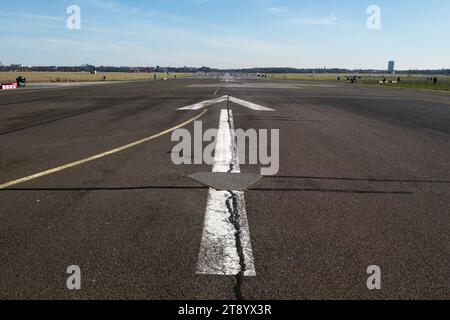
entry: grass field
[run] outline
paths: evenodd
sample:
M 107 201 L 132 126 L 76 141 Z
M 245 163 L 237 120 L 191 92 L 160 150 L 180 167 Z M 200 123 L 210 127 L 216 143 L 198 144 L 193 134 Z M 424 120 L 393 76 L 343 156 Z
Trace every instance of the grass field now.
M 96 75 L 92 75 L 86 72 L 0 72 L 0 82 L 4 83 L 15 82 L 15 79 L 19 76 L 26 78 L 28 83 L 45 82 L 80 82 L 103 81 L 105 76 L 107 81 L 125 81 L 148 80 L 153 80 L 155 73 L 97 73 Z M 156 73 L 157 79 L 168 78 L 181 78 L 191 76 L 191 74 L 183 73 L 172 73 L 168 75 L 165 73 Z
M 426 80 L 428 76 L 409 76 L 405 74 L 398 74 L 394 76 L 386 76 L 386 80 L 397 80 L 399 77 L 402 81 L 397 84 L 383 84 L 382 86 L 400 88 L 421 90 L 444 91 L 450 91 L 450 76 L 438 76 L 438 82 L 434 85 L 432 81 Z M 314 81 L 337 82 L 346 83 L 346 77 L 352 74 L 269 74 L 268 78 L 284 80 L 293 80 Z M 361 79 L 357 80 L 359 84 L 368 85 L 375 85 L 380 86 L 376 81 L 384 79 L 382 75 L 377 75 L 361 74 Z M 340 77 L 341 81 L 338 81 L 338 77 Z

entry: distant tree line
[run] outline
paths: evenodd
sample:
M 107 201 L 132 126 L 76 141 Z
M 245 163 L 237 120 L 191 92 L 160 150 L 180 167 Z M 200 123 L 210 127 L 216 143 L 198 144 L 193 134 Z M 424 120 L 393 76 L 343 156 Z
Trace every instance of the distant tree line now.
M 0 64 L 0 71 L 27 72 L 27 71 L 36 72 L 91 72 L 95 71 L 100 72 L 115 72 L 138 73 L 151 73 L 158 72 L 181 73 L 212 72 L 212 69 L 207 67 L 162 67 L 158 66 L 154 67 L 133 67 L 123 66 L 119 67 L 113 66 L 97 66 L 89 64 L 78 66 L 25 66 L 17 64 L 6 66 Z
M 287 67 L 285 68 L 276 67 L 278 68 L 269 67 L 271 68 L 259 68 L 237 69 L 231 69 L 223 70 L 221 71 L 229 72 L 252 73 L 269 73 L 273 74 L 296 73 L 316 73 L 320 74 L 327 73 L 347 73 L 352 72 L 351 70 L 334 68 L 333 69 L 315 68 L 317 69 L 311 68 L 306 69 L 290 68 Z
M 283 73 L 313 74 L 336 73 L 334 74 L 353 73 L 371 73 L 378 74 L 387 72 L 387 70 L 363 69 L 353 69 L 355 70 L 336 68 L 297 68 L 281 67 L 259 68 L 229 69 L 221 69 L 205 67 L 162 67 L 158 66 L 154 67 L 132 67 L 124 66 L 120 67 L 110 66 L 96 66 L 89 64 L 78 66 L 26 66 L 16 64 L 8 66 L 0 65 L 0 71 L 5 71 L 24 72 L 28 71 L 43 72 L 91 72 L 95 71 L 100 72 L 115 72 L 138 73 L 168 72 L 171 73 L 195 73 L 200 72 L 209 73 L 213 72 L 248 73 L 285 74 Z M 429 75 L 450 75 L 450 69 L 440 69 L 438 70 L 401 70 L 395 71 L 398 73 L 416 75 L 420 74 Z
M 247 69 L 231 69 L 219 70 L 214 69 L 211 71 L 218 72 L 227 72 L 250 73 L 282 74 L 292 73 L 295 74 L 340 74 L 361 73 L 368 74 L 372 73 L 374 74 L 387 73 L 387 70 L 365 69 L 357 69 L 349 70 L 351 69 L 331 68 L 305 68 L 301 69 L 295 68 L 251 68 Z M 450 75 L 450 69 L 440 69 L 438 70 L 397 70 L 396 72 L 398 73 L 416 75 L 414 74 L 446 75 Z

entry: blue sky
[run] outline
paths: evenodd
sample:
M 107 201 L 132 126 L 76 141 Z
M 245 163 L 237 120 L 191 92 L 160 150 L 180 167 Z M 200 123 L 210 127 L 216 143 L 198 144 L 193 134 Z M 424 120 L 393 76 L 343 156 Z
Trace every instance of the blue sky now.
M 74 0 L 11 1 L 0 0 L 0 60 L 3 64 L 20 63 L 27 65 L 77 65 L 88 63 L 99 65 L 134 66 L 207 66 L 225 68 L 277 66 L 304 67 L 386 68 L 388 60 L 393 59 L 397 64 L 397 69 L 434 68 L 450 68 L 450 0 L 411 1 L 405 0 L 308 0 Z M 66 29 L 67 7 L 74 4 L 81 8 L 81 30 L 70 30 Z M 373 4 L 381 8 L 381 30 L 369 30 L 366 25 L 368 6 Z

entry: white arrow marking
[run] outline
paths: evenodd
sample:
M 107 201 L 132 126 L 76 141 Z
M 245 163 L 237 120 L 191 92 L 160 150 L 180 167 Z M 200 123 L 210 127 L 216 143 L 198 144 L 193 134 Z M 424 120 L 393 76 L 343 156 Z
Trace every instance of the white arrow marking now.
M 274 111 L 274 110 L 260 105 L 243 100 L 236 98 L 230 96 L 229 98 L 231 102 L 235 103 L 248 108 L 252 110 L 259 111 Z
M 220 191 L 210 188 L 205 216 L 205 220 L 197 270 L 197 274 L 218 275 L 233 275 L 256 276 L 245 204 L 244 193 L 237 191 Z M 234 124 L 231 110 L 221 110 L 219 129 L 216 144 L 213 172 L 219 172 L 240 173 L 240 169 L 234 135 Z
M 227 96 L 223 96 L 215 99 L 205 101 L 188 106 L 177 109 L 179 110 L 198 110 L 206 107 L 210 105 L 216 104 L 227 100 L 228 98 Z
M 204 108 L 208 106 L 229 100 L 230 101 L 234 103 L 245 107 L 255 111 L 273 111 L 275 110 L 260 105 L 230 96 L 224 96 L 211 100 L 209 100 L 198 103 L 188 106 L 177 109 L 180 110 L 198 110 Z

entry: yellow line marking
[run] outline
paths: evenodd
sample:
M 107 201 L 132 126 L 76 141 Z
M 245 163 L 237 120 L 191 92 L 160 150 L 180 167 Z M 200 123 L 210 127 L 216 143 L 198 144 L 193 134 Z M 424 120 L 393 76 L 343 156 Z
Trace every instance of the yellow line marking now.
M 81 165 L 98 159 L 106 157 L 111 155 L 134 147 L 172 132 L 189 124 L 195 121 L 203 116 L 209 110 L 205 109 L 204 111 L 195 117 L 181 124 L 169 129 L 159 133 L 135 142 L 126 145 L 91 157 L 78 161 L 61 166 L 29 176 L 5 183 L 0 185 L 0 189 L 3 189 L 19 184 L 42 177 L 58 172 Z

